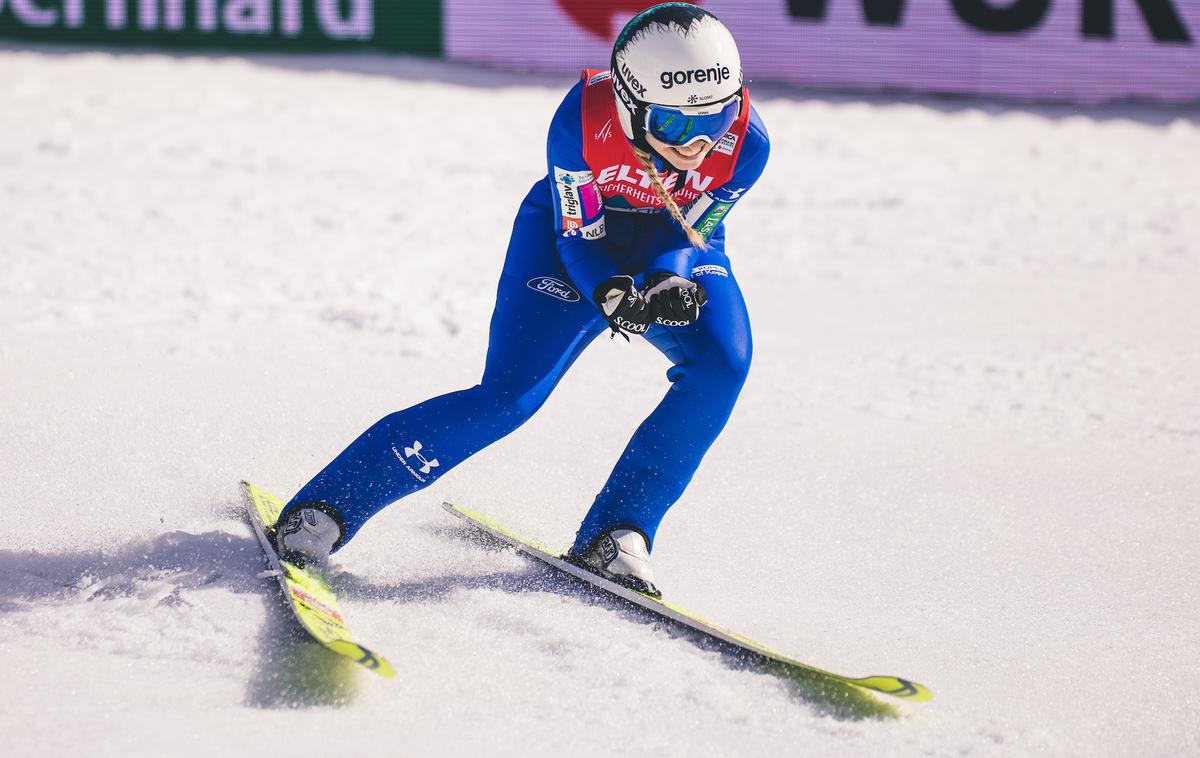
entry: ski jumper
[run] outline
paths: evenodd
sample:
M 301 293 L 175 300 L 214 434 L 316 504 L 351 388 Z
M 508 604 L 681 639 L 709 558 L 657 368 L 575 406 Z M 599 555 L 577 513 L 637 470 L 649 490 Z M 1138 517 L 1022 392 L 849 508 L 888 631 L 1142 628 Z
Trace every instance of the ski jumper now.
M 635 433 L 582 522 L 573 549 L 580 552 L 604 530 L 618 525 L 643 531 L 650 546 L 662 517 L 682 494 L 709 447 L 725 425 L 748 371 L 752 351 L 750 326 L 743 299 L 725 252 L 724 217 L 762 173 L 770 150 L 766 131 L 743 90 L 743 112 L 698 169 L 681 174 L 657 161 L 664 186 L 675 197 L 689 224 L 708 238 L 708 249 L 697 251 L 665 209 L 621 130 L 608 71 L 588 71 L 564 99 L 550 125 L 547 148 L 548 173 L 529 191 L 517 214 L 498 287 L 483 378 L 477 386 L 434 398 L 383 418 L 362 434 L 296 494 L 280 516 L 301 505 L 321 503 L 341 522 L 342 536 L 334 550 L 344 545 L 370 517 L 390 504 L 433 483 L 471 455 L 515 430 L 538 410 L 582 350 L 609 327 L 590 298 L 597 285 L 612 275 L 628 274 L 640 282 L 648 274 L 664 270 L 702 283 L 709 297 L 696 322 L 683 328 L 652 325 L 645 337 L 671 361 L 668 394 Z

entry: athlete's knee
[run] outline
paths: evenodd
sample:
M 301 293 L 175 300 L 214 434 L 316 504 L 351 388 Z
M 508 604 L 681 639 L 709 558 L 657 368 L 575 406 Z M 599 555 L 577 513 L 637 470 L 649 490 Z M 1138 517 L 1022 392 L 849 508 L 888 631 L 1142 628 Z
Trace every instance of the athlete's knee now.
M 504 383 L 485 382 L 473 388 L 493 414 L 511 429 L 516 429 L 535 414 L 540 409 L 546 398 L 533 390 Z
M 747 339 L 744 345 L 735 346 L 725 351 L 725 363 L 730 379 L 739 389 L 748 377 L 752 360 L 752 343 Z
M 686 391 L 706 391 L 736 397 L 748 376 L 751 363 L 752 351 L 748 342 L 744 348 L 737 346 L 730 346 L 725 349 L 708 354 L 701 360 L 675 367 L 669 374 L 670 379 L 675 382 L 678 389 Z

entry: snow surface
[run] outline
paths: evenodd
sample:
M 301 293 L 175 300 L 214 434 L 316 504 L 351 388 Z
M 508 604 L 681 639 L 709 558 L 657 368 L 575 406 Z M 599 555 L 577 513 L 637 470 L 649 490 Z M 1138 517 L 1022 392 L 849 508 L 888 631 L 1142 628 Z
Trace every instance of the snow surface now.
M 448 497 L 553 546 L 565 546 L 632 430 L 665 389 L 665 360 L 644 343 L 598 340 L 532 422 L 429 489 L 378 516 L 340 556 L 337 583 L 356 634 L 397 663 L 391 683 L 341 664 L 296 638 L 278 611 L 237 496 L 240 477 L 287 497 L 378 416 L 478 380 L 492 300 L 513 211 L 543 167 L 545 125 L 569 81 L 382 57 L 242 59 L 0 49 L 0 569 L 0 730 L 6 755 L 744 754 L 863 755 L 1200 755 L 1200 482 L 1200 110 L 1096 109 L 755 92 L 775 145 L 766 177 L 730 219 L 730 247 L 756 326 L 755 366 L 731 423 L 660 534 L 655 557 L 661 583 L 676 602 L 806 661 L 853 675 L 904 674 L 932 686 L 938 699 L 897 721 L 846 721 L 781 684 L 561 582 L 517 555 L 477 545 L 437 506 Z M 483 113 L 494 126 L 484 140 L 472 127 Z

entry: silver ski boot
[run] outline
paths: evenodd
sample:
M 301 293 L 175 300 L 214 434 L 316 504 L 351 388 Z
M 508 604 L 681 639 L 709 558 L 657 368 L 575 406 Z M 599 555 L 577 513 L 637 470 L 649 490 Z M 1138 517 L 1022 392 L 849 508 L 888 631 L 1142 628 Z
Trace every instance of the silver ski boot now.
M 619 527 L 604 532 L 581 553 L 568 556 L 577 564 L 623 586 L 655 598 L 661 598 L 661 592 L 655 587 L 646 537 L 639 531 Z
M 340 538 L 341 531 L 337 521 L 327 513 L 315 507 L 298 507 L 289 512 L 277 529 L 276 536 L 276 545 L 280 558 L 302 567 L 316 564 L 323 572 L 328 570 L 329 556 L 333 548 Z

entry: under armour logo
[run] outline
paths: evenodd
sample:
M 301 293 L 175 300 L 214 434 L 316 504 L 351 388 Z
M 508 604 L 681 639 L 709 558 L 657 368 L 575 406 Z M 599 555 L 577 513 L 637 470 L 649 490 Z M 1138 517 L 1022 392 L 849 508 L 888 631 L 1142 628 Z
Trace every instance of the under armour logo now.
M 423 447 L 421 441 L 415 441 L 411 447 L 404 447 L 404 453 L 406 457 L 415 457 L 421 464 L 419 471 L 427 475 L 433 467 L 439 467 L 439 462 L 436 458 L 431 460 L 424 457 L 421 453 Z

